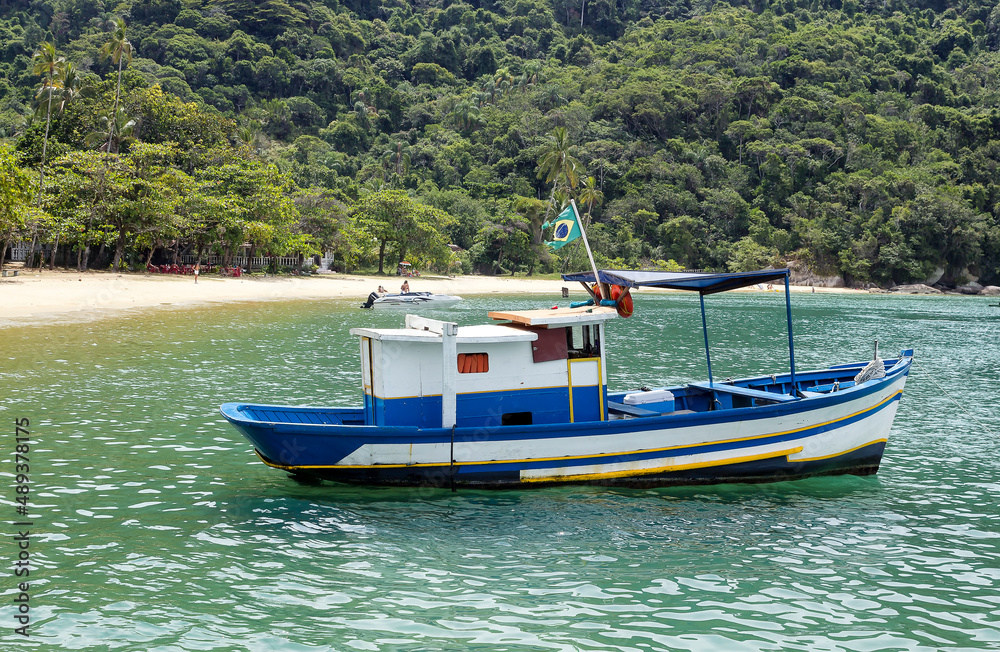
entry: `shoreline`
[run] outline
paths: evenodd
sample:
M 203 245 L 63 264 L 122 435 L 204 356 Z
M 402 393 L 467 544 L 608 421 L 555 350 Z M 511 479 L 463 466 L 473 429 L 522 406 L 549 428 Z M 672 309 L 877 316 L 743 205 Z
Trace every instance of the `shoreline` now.
M 298 277 L 293 276 L 228 278 L 215 275 L 191 276 L 96 271 L 34 270 L 22 271 L 17 277 L 8 276 L 0 279 L 0 328 L 41 323 L 88 321 L 103 318 L 121 310 L 167 306 L 192 306 L 216 303 L 294 300 L 348 299 L 364 301 L 371 292 L 383 284 L 393 294 L 403 277 L 342 274 L 326 274 Z M 583 300 L 586 296 L 579 284 L 556 279 L 545 279 L 475 276 L 444 277 L 438 276 L 409 277 L 411 290 L 472 296 L 494 294 L 545 294 L 560 297 L 563 286 L 569 288 L 570 300 Z M 869 293 L 864 290 L 815 287 L 815 293 Z M 811 292 L 811 286 L 793 286 L 791 292 Z M 671 292 L 670 290 L 642 289 L 637 292 Z

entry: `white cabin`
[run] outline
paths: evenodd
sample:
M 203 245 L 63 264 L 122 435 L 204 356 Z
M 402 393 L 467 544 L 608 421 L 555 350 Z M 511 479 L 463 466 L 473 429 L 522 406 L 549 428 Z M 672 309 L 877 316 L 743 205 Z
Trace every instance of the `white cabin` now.
M 501 323 L 458 327 L 452 323 L 407 315 L 404 329 L 354 328 L 350 333 L 360 337 L 366 424 L 384 426 L 415 426 L 424 428 L 479 427 L 490 429 L 507 425 L 554 424 L 606 420 L 607 376 L 603 343 L 603 323 L 618 316 L 613 308 L 585 307 L 489 313 L 491 318 Z

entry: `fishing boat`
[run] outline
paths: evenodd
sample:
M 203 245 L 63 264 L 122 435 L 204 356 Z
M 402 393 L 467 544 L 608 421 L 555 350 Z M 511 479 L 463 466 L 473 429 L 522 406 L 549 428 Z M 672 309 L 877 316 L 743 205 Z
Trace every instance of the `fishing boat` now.
M 602 271 L 565 275 L 564 280 L 581 282 L 592 297 L 585 305 L 489 313 L 492 323 L 467 326 L 407 314 L 403 328 L 353 328 L 350 333 L 359 338 L 363 404 L 356 407 L 305 407 L 228 403 L 220 411 L 251 443 L 263 463 L 294 475 L 355 484 L 514 488 L 581 483 L 602 485 L 645 486 L 777 481 L 836 474 L 868 475 L 877 472 L 913 357 L 913 350 L 902 350 L 896 359 L 873 359 L 804 372 L 795 369 L 788 269 L 726 274 Z M 608 392 L 607 325 L 632 312 L 631 290 L 640 286 L 698 292 L 705 335 L 707 380 L 621 392 Z M 789 370 L 772 374 L 721 382 L 712 377 L 704 298 L 717 292 L 784 280 L 788 330 Z
M 396 294 L 379 295 L 373 291 L 368 297 L 366 302 L 359 307 L 363 309 L 408 309 L 441 308 L 449 307 L 463 300 L 461 296 L 442 294 L 436 294 L 429 292 L 411 292 Z

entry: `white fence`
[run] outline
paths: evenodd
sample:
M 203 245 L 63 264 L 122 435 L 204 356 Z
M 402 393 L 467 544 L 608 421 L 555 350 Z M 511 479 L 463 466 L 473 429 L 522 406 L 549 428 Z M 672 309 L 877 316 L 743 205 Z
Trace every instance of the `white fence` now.
M 30 243 L 11 243 L 11 250 L 9 260 L 11 262 L 22 262 L 27 260 L 28 251 L 30 247 Z
M 270 264 L 272 258 L 259 256 L 252 259 L 246 256 L 232 256 L 229 265 L 241 267 L 245 269 L 257 269 L 265 267 Z M 327 270 L 334 260 L 334 252 L 328 252 L 317 261 L 318 256 L 304 256 L 303 264 L 315 263 L 323 270 Z M 290 267 L 297 268 L 299 264 L 299 256 L 282 256 L 277 258 L 277 266 L 282 267 Z M 201 256 L 201 263 L 207 265 L 222 265 L 224 256 L 213 254 L 207 254 Z M 197 262 L 195 255 L 181 255 L 181 263 L 192 265 Z
M 269 257 L 259 257 L 251 258 L 244 256 L 233 256 L 228 263 L 232 266 L 248 269 L 257 269 L 265 267 L 270 264 L 272 259 Z M 298 267 L 299 263 L 299 256 L 284 256 L 276 258 L 278 267 Z M 201 262 L 204 265 L 222 265 L 224 256 L 211 254 L 213 255 L 202 255 Z M 197 261 L 196 255 L 182 255 L 180 257 L 182 264 L 194 265 Z M 306 257 L 306 261 L 311 260 L 311 257 Z

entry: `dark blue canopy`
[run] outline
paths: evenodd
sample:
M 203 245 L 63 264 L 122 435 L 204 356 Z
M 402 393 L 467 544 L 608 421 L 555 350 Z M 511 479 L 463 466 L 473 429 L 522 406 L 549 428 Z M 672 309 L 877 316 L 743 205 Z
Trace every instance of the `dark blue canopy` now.
M 627 287 L 654 287 L 679 290 L 696 291 L 703 295 L 712 294 L 776 280 L 784 281 L 789 275 L 789 269 L 783 268 L 747 272 L 727 273 L 661 272 L 657 271 L 599 270 L 601 282 Z M 592 284 L 595 280 L 593 271 L 570 274 L 565 274 L 561 277 L 567 281 L 578 281 Z

